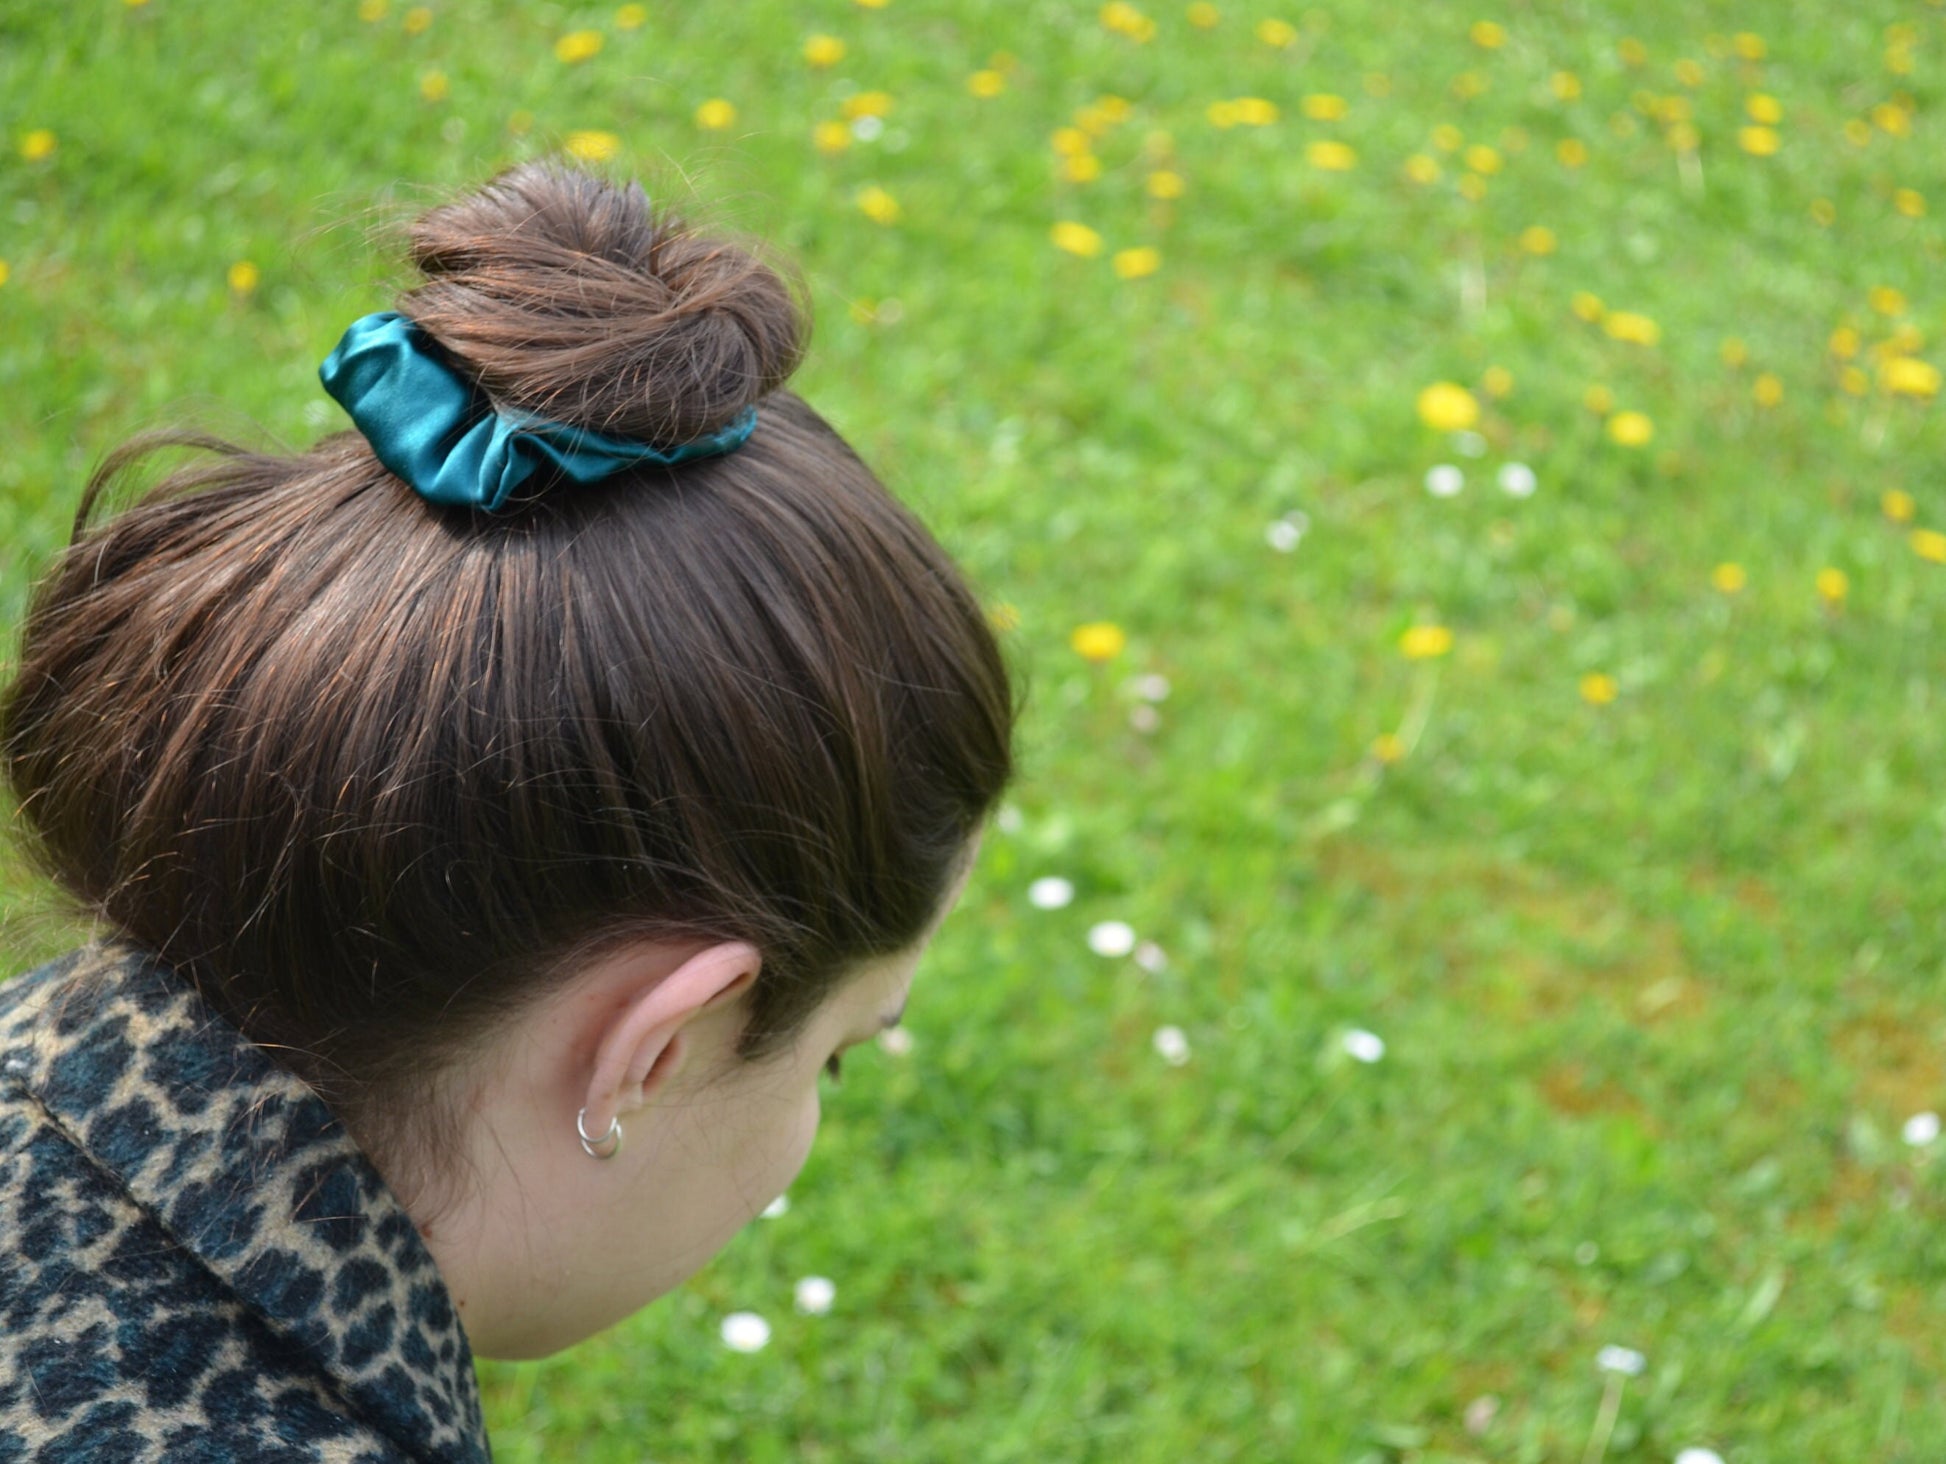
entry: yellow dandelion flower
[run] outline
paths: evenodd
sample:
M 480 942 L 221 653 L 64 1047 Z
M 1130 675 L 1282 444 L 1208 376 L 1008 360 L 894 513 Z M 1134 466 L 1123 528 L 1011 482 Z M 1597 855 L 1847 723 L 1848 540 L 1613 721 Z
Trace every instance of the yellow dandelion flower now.
M 1154 274 L 1160 269 L 1161 257 L 1157 249 L 1147 246 L 1140 246 L 1119 251 L 1112 256 L 1111 265 L 1115 274 L 1123 280 L 1134 280 Z
M 423 99 L 429 102 L 438 102 L 446 99 L 450 91 L 450 82 L 445 72 L 438 70 L 430 70 L 422 75 L 419 82 L 419 90 Z
M 1912 71 L 1914 62 L 1911 46 L 1894 44 L 1887 47 L 1884 56 L 1884 63 L 1887 70 L 1895 75 L 1906 75 Z
M 1761 60 L 1767 55 L 1767 47 L 1762 38 L 1754 33 L 1745 31 L 1736 33 L 1732 38 L 1732 47 L 1736 55 L 1745 60 Z
M 11 275 L 11 269 L 9 264 L 5 259 L 0 259 L 0 287 L 4 287 L 8 282 Z
M 1654 427 L 1651 419 L 1641 411 L 1630 410 L 1617 413 L 1608 420 L 1607 433 L 1610 439 L 1618 445 L 1629 447 L 1644 446 L 1654 438 Z
M 1411 181 L 1421 184 L 1430 184 L 1435 182 L 1441 177 L 1441 168 L 1437 161 L 1425 154 L 1413 154 L 1404 163 L 1404 173 Z
M 241 260 L 232 264 L 227 271 L 227 282 L 232 292 L 239 296 L 247 296 L 254 292 L 260 284 L 261 274 L 258 266 L 247 260 Z
M 1902 215 L 1909 218 L 1919 218 L 1926 214 L 1926 205 L 1923 195 L 1911 188 L 1899 188 L 1894 192 L 1893 203 L 1895 210 Z
M 1589 386 L 1584 390 L 1582 399 L 1584 408 L 1592 413 L 1605 416 L 1613 409 L 1613 395 L 1611 390 L 1603 384 L 1596 383 Z
M 694 114 L 695 124 L 706 130 L 725 130 L 733 125 L 737 116 L 737 108 L 726 99 L 712 98 L 699 105 Z
M 1570 101 L 1578 99 L 1582 94 L 1582 84 L 1579 77 L 1571 71 L 1561 70 L 1553 73 L 1550 79 L 1550 89 L 1557 100 Z
M 1120 626 L 1112 622 L 1089 622 L 1077 627 L 1070 635 L 1070 647 L 1086 660 L 1097 664 L 1109 661 L 1120 655 L 1126 647 L 1128 637 Z
M 1585 322 L 1594 323 L 1601 320 L 1605 312 L 1605 306 L 1599 297 L 1588 291 L 1578 291 L 1571 296 L 1570 305 L 1572 313 Z
M 423 33 L 430 28 L 434 18 L 432 10 L 428 7 L 420 6 L 408 10 L 403 19 L 402 26 L 406 34 L 415 36 Z
M 881 225 L 889 226 L 898 222 L 902 215 L 902 209 L 894 197 L 881 186 L 871 185 L 860 190 L 856 197 L 857 206 L 869 219 Z
M 1854 118 L 1846 120 L 1841 129 L 1841 134 L 1852 146 L 1861 148 L 1867 146 L 1872 140 L 1874 134 L 1870 125 L 1861 119 Z
M 1507 33 L 1504 27 L 1493 21 L 1481 20 L 1473 23 L 1469 30 L 1469 38 L 1478 47 L 1489 50 L 1501 48 L 1506 43 Z
M 1465 149 L 1463 157 L 1466 166 L 1474 172 L 1484 175 L 1492 175 L 1498 173 L 1504 164 L 1501 155 L 1494 147 L 1483 144 L 1475 144 Z
M 1855 366 L 1848 365 L 1840 372 L 1840 389 L 1849 395 L 1862 396 L 1870 391 L 1871 381 L 1864 371 Z
M 1402 760 L 1406 754 L 1406 745 L 1403 739 L 1395 733 L 1381 733 L 1373 739 L 1370 749 L 1370 756 L 1380 764 L 1390 766 Z
M 1276 105 L 1267 99 L 1256 97 L 1242 97 L 1234 100 L 1232 104 L 1234 117 L 1238 124 L 1252 126 L 1268 126 L 1279 120 L 1280 112 Z
M 1758 406 L 1766 408 L 1773 407 L 1782 401 L 1784 394 L 1784 388 L 1780 378 L 1773 373 L 1765 372 L 1757 376 L 1752 385 L 1752 399 Z
M 1454 641 L 1453 633 L 1449 628 L 1439 625 L 1415 625 L 1402 632 L 1398 646 L 1406 659 L 1421 660 L 1442 657 L 1451 651 Z
M 1589 154 L 1586 145 L 1580 139 L 1568 138 L 1557 142 L 1555 150 L 1558 161 L 1570 168 L 1579 168 L 1587 162 Z
M 1298 33 L 1294 26 L 1280 19 L 1265 19 L 1256 26 L 1255 34 L 1262 43 L 1273 48 L 1286 48 L 1295 43 Z
M 1748 349 L 1746 343 L 1739 337 L 1727 337 L 1719 345 L 1719 356 L 1725 365 L 1734 369 L 1743 366 L 1748 360 Z
M 984 69 L 972 73 L 967 80 L 967 89 L 970 94 L 978 98 L 990 98 L 1000 95 L 1005 89 L 1005 78 L 1002 72 L 992 69 Z
M 1737 133 L 1739 145 L 1745 152 L 1754 156 L 1763 157 L 1774 155 L 1779 149 L 1781 142 L 1779 134 L 1772 128 L 1760 125 L 1750 125 L 1739 128 Z
M 592 30 L 577 30 L 565 34 L 558 39 L 554 48 L 557 59 L 566 64 L 577 64 L 591 59 L 601 51 L 605 39 L 599 32 Z
M 1354 149 L 1347 144 L 1333 140 L 1315 140 L 1307 144 L 1305 151 L 1306 159 L 1313 167 L 1327 171 L 1349 171 L 1356 167 L 1357 157 Z
M 1946 564 L 1946 533 L 1930 529 L 1915 529 L 1909 536 L 1910 546 L 1919 557 L 1933 563 Z
M 1090 182 L 1098 178 L 1102 170 L 1100 159 L 1092 153 L 1082 153 L 1063 158 L 1060 171 L 1066 181 L 1078 183 Z
M 1417 414 L 1427 426 L 1441 432 L 1455 432 L 1469 429 L 1476 425 L 1480 416 L 1478 400 L 1464 387 L 1448 381 L 1438 381 L 1422 389 L 1416 400 Z
M 854 92 L 838 105 L 838 110 L 847 122 L 855 122 L 861 117 L 889 117 L 892 113 L 892 93 L 879 91 Z
M 812 131 L 813 144 L 819 152 L 829 155 L 833 155 L 844 152 L 851 146 L 853 138 L 850 128 L 843 122 L 831 120 L 817 122 Z
M 1126 98 L 1113 94 L 1104 94 L 1096 99 L 1089 110 L 1108 124 L 1118 124 L 1127 120 L 1132 113 L 1133 105 Z
M 1482 388 L 1487 395 L 1496 399 L 1506 398 L 1513 391 L 1515 383 L 1514 375 L 1505 367 L 1495 365 L 1487 368 L 1481 379 Z
M 1458 150 L 1464 144 L 1464 136 L 1460 129 L 1448 122 L 1434 125 L 1429 136 L 1434 147 L 1441 151 L 1450 153 Z
M 1206 110 L 1207 117 L 1211 124 L 1220 129 L 1227 129 L 1235 126 L 1237 121 L 1234 103 L 1224 100 L 1219 100 L 1209 104 Z
M 1095 230 L 1081 223 L 1072 221 L 1060 221 L 1053 226 L 1050 237 L 1057 248 L 1080 257 L 1091 258 L 1099 256 L 1104 248 L 1102 236 Z
M 1881 494 L 1880 507 L 1885 517 L 1892 522 L 1901 524 L 1910 522 L 1916 514 L 1916 503 L 1912 495 L 1904 490 L 1890 489 Z
M 1161 200 L 1169 200 L 1181 197 L 1185 190 L 1185 183 L 1180 174 L 1170 170 L 1156 170 L 1148 175 L 1145 184 L 1146 191 L 1150 197 Z
M 1707 78 L 1704 66 L 1692 59 L 1684 58 L 1678 60 L 1673 66 L 1673 75 L 1679 84 L 1692 89 L 1702 86 Z
M 30 162 L 44 160 L 57 150 L 58 142 L 55 132 L 44 128 L 32 129 L 24 135 L 19 146 L 20 157 Z
M 1828 227 L 1835 221 L 1836 215 L 1835 207 L 1830 200 L 1823 198 L 1816 198 L 1810 206 L 1810 214 L 1813 221 L 1821 227 Z
M 1726 595 L 1733 595 L 1741 592 L 1746 587 L 1747 577 L 1744 568 L 1735 562 L 1724 562 L 1718 564 L 1712 571 L 1711 580 L 1715 589 Z
M 618 29 L 631 30 L 639 29 L 645 25 L 649 17 L 648 7 L 644 4 L 632 3 L 620 6 L 616 11 L 615 22 Z
M 1205 30 L 1214 28 L 1220 21 L 1220 13 L 1216 5 L 1208 3 L 1194 3 L 1187 8 L 1187 17 L 1191 25 Z
M 357 11 L 360 20 L 370 23 L 375 23 L 383 19 L 389 11 L 389 0 L 360 0 Z
M 854 0 L 859 8 L 874 9 L 883 9 L 889 4 L 889 0 Z
M 1700 132 L 1689 122 L 1678 122 L 1668 128 L 1665 134 L 1665 140 L 1673 150 L 1683 153 L 1694 153 L 1700 148 Z
M 1900 137 L 1909 136 L 1911 129 L 1911 113 L 1904 107 L 1892 101 L 1876 105 L 1871 112 L 1872 123 L 1888 135 Z
M 1816 591 L 1828 606 L 1835 607 L 1842 605 L 1848 596 L 1850 587 L 1849 579 L 1845 572 L 1832 566 L 1819 569 L 1815 579 Z
M 1450 88 L 1451 93 L 1455 99 L 1463 102 L 1471 100 L 1488 90 L 1488 81 L 1480 72 L 1468 70 L 1462 72 L 1454 78 Z
M 1615 701 L 1620 690 L 1614 677 L 1605 673 L 1593 672 L 1580 677 L 1579 692 L 1583 700 L 1593 706 L 1605 706 Z
M 1873 310 L 1888 317 L 1896 317 L 1905 314 L 1909 305 L 1905 296 L 1899 289 L 1887 286 L 1879 286 L 1871 289 L 1868 294 L 1868 303 Z
M 1348 112 L 1348 104 L 1344 97 L 1333 94 L 1309 94 L 1302 99 L 1301 108 L 1303 115 L 1309 119 L 1319 121 L 1335 121 L 1344 118 Z
M 1462 174 L 1457 185 L 1459 193 L 1470 202 L 1479 202 L 1486 194 L 1488 185 L 1482 176 L 1469 171 Z
M 584 162 L 604 162 L 613 158 L 620 152 L 621 140 L 614 132 L 595 130 L 578 130 L 569 132 L 564 139 L 563 146 L 570 155 Z
M 1920 358 L 1907 356 L 1894 356 L 1881 363 L 1879 370 L 1879 383 L 1889 394 L 1919 398 L 1931 398 L 1939 392 L 1942 382 L 1940 369 Z
M 1848 326 L 1840 326 L 1831 333 L 1828 342 L 1828 348 L 1831 354 L 1841 359 L 1849 359 L 1855 356 L 1860 348 L 1861 338 L 1856 330 Z
M 1646 62 L 1648 54 L 1646 47 L 1638 40 L 1631 38 L 1623 38 L 1616 46 L 1617 57 L 1627 66 L 1636 67 Z
M 1155 22 L 1131 4 L 1122 3 L 1118 0 L 1113 0 L 1104 6 L 1099 13 L 1099 19 L 1104 28 L 1141 43 L 1146 43 L 1155 34 Z
M 1764 93 L 1753 93 L 1745 99 L 1745 109 L 1752 122 L 1768 126 L 1774 126 L 1782 122 L 1783 116 L 1783 109 L 1775 97 Z
M 1050 137 L 1051 146 L 1057 155 L 1068 157 L 1078 156 L 1090 151 L 1092 143 L 1087 133 L 1076 127 L 1063 127 L 1056 130 Z
M 816 69 L 827 69 L 841 62 L 847 53 L 847 47 L 843 40 L 827 34 L 815 33 L 807 38 L 802 48 L 803 58 L 808 65 Z

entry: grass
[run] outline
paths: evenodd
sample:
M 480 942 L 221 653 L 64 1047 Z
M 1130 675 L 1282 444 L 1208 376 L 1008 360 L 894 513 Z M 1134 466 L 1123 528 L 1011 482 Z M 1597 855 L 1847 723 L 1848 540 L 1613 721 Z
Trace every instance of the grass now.
M 701 1277 L 632 1322 L 549 1363 L 482 1369 L 498 1456 L 526 1460 L 1661 1460 L 1706 1445 L 1734 1463 L 1946 1457 L 1946 1231 L 1938 1147 L 1903 1142 L 1908 1117 L 1946 1106 L 1946 803 L 1939 792 L 1943 567 L 1913 529 L 1946 529 L 1937 400 L 1886 390 L 1942 329 L 1941 21 L 1937 6 L 1618 2 L 1512 8 L 1225 5 L 1207 30 L 1177 4 L 1100 12 L 1086 3 L 652 6 L 633 30 L 613 8 L 453 0 L 417 31 L 405 6 L 86 3 L 0 12 L 0 398 L 0 615 L 11 622 L 97 458 L 134 428 L 183 418 L 296 447 L 336 424 L 315 363 L 401 277 L 366 229 L 583 129 L 614 134 L 616 161 L 802 261 L 820 326 L 800 387 L 925 514 L 991 595 L 1031 691 L 1023 780 L 913 998 L 910 1055 L 853 1062 L 787 1216 L 757 1224 Z M 17 968 L 72 938 L 18 872 L 6 884 Z M 823 155 L 811 130 L 866 90 L 892 97 L 878 135 Z M 1446 380 L 1480 408 L 1471 438 L 1425 424 L 1414 404 Z M 1088 930 L 1112 918 L 1166 953 L 1160 969 L 1091 952 Z M 1054 136 L 1083 110 L 1099 177 L 1067 182 Z M 727 1351 L 718 1324 L 747 1308 L 775 1326 L 762 1353 Z M 1128 635 L 1111 661 L 1084 661 L 1069 634 L 1104 620 Z M 809 1273 L 837 1282 L 829 1316 L 796 1316 L 791 1285 Z M 1270 100 L 1268 125 L 1214 125 L 1212 101 Z M 1604 1378 L 1594 1359 L 1610 1343 L 1646 1356 L 1639 1378 Z M 1025 892 L 1045 875 L 1074 882 L 1072 905 L 1038 910 Z M 1445 655 L 1402 656 L 1411 626 L 1449 629 Z M 1094 258 L 1050 242 L 1063 220 L 1101 235 Z M 1164 1025 L 1186 1034 L 1190 1060 L 1166 1064 L 1151 1043 Z M 1115 254 L 1155 247 L 1156 273 L 1120 279 Z M 1507 462 L 1533 466 L 1531 498 L 1493 486 Z M 813 32 L 848 48 L 828 70 L 801 54 Z M 602 50 L 567 64 L 555 42 L 587 28 Z M 1464 470 L 1456 498 L 1421 486 L 1436 463 Z M 1647 415 L 1650 442 L 1613 440 L 1620 411 Z M 1347 1057 L 1349 1030 L 1383 1037 L 1381 1062 Z M 900 212 L 879 224 L 856 201 L 876 184 Z M 695 122 L 709 98 L 735 105 L 726 130 Z M 1307 116 L 1310 94 L 1342 96 L 1342 119 Z

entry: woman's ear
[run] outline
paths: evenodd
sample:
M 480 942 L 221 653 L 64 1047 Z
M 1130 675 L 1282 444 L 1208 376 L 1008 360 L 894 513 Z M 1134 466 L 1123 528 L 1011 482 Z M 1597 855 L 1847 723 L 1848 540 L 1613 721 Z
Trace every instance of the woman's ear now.
M 685 1030 L 700 1015 L 733 1003 L 753 985 L 761 968 L 761 954 L 748 942 L 720 942 L 691 956 L 661 978 L 645 983 L 609 1023 L 599 1038 L 585 1096 L 587 1130 L 601 1134 L 611 1118 L 639 1108 L 682 1067 L 691 1041 Z

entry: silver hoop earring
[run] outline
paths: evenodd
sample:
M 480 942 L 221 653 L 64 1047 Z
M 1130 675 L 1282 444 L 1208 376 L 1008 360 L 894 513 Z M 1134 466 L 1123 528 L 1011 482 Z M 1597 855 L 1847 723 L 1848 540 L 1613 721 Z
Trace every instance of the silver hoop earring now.
M 590 1136 L 585 1130 L 585 1106 L 577 1113 L 576 1127 L 581 1146 L 590 1157 L 602 1160 L 612 1159 L 622 1148 L 623 1135 L 618 1116 L 613 1116 L 606 1132 L 598 1137 Z M 609 1145 L 605 1149 L 599 1145 Z

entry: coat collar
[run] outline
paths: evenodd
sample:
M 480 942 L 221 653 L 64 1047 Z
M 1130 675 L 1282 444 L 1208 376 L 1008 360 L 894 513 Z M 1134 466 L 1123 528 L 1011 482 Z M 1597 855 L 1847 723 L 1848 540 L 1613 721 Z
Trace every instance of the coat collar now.
M 189 985 L 147 955 L 124 944 L 88 946 L 6 985 L 0 1011 L 0 1067 L 28 1088 L 69 1137 L 243 1301 L 313 1357 L 355 1409 L 410 1457 L 442 1464 L 483 1464 L 489 1457 L 470 1348 L 447 1290 L 411 1218 L 316 1093 L 212 1011 Z

